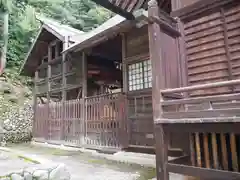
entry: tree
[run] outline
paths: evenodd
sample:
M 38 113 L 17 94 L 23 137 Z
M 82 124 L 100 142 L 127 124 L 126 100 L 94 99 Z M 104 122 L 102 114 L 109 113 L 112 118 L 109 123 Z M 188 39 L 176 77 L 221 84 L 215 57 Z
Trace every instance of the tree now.
M 7 46 L 8 40 L 8 22 L 9 12 L 11 9 L 12 1 L 10 0 L 1 0 L 0 3 L 0 75 L 1 75 L 5 67 L 6 61 Z
M 42 16 L 48 17 L 60 22 L 66 24 L 83 31 L 88 31 L 102 23 L 113 15 L 107 10 L 103 8 L 98 6 L 90 0 L 11 0 L 11 4 L 9 0 L 0 0 L 0 1 L 4 1 L 6 7 L 13 9 L 9 14 L 9 36 L 7 58 L 7 66 L 11 68 L 19 68 L 22 63 L 31 44 L 36 34 L 40 24 L 35 18 L 34 14 L 38 13 Z

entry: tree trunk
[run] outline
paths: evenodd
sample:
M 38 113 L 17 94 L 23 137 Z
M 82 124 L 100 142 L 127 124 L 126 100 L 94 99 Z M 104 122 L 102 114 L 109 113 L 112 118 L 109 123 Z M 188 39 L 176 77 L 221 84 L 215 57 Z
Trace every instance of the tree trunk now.
M 0 51 L 0 75 L 2 74 L 6 64 L 7 45 L 8 43 L 8 16 L 9 16 L 7 12 L 1 12 L 0 15 L 0 38 L 1 36 L 0 43 L 1 41 L 0 48 L 1 48 Z

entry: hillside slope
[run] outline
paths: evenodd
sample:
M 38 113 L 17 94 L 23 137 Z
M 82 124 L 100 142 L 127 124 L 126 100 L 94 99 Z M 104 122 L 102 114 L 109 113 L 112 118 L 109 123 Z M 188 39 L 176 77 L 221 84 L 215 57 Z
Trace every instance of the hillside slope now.
M 18 142 L 27 140 L 31 137 L 32 119 L 33 115 L 32 106 L 32 102 L 31 81 L 24 77 L 18 76 L 16 69 L 6 69 L 5 73 L 0 76 L 0 123 L 2 128 L 5 132 L 5 141 Z

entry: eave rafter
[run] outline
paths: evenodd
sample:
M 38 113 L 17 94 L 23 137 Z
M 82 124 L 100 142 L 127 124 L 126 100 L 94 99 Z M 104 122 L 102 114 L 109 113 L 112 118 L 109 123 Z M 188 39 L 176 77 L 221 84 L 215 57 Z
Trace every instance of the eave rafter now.
M 148 7 L 148 2 L 151 0 L 91 0 L 98 4 L 112 11 L 113 12 L 118 14 L 126 18 L 127 19 L 131 20 L 135 19 L 134 15 L 132 14 L 136 11 L 140 9 L 145 9 L 145 11 Z M 170 8 L 171 11 L 171 1 L 169 0 L 157 0 L 159 4 L 159 7 L 165 11 L 166 12 L 168 12 Z
M 133 12 L 138 9 L 142 8 L 146 9 L 147 8 L 147 4 L 149 0 L 91 0 L 98 4 L 122 16 L 130 20 L 133 20 L 134 18 Z

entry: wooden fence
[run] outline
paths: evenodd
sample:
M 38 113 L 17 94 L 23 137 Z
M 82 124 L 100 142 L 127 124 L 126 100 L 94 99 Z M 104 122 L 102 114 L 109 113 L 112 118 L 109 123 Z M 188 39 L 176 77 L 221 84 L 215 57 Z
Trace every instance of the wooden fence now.
M 152 96 L 151 92 L 139 95 L 134 94 L 128 95 L 128 111 L 127 116 L 128 114 L 129 132 L 129 145 L 133 147 L 154 147 L 155 143 L 154 141 L 153 128 L 153 117 L 152 100 Z
M 77 100 L 73 100 L 42 105 L 42 104 L 37 105 L 35 112 L 35 118 L 33 132 L 34 138 L 57 143 L 58 144 L 67 144 L 77 146 L 85 146 L 95 148 L 101 148 L 105 147 L 112 148 L 124 148 L 127 144 L 127 133 L 126 116 L 125 107 L 126 99 L 124 95 L 120 94 L 110 94 L 106 95 L 96 96 Z

